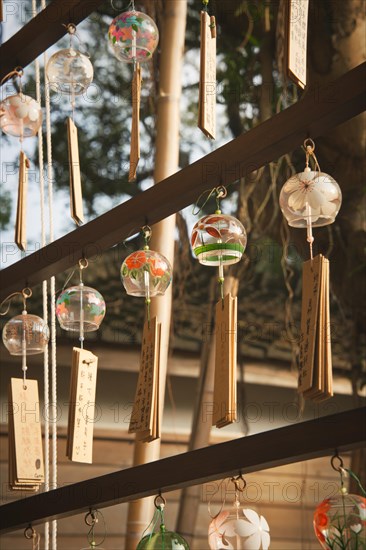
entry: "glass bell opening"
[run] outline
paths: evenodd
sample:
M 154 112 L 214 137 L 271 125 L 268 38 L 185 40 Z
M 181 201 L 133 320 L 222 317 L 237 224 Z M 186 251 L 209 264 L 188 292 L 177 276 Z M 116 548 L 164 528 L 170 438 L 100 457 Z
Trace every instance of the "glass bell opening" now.
M 56 313 L 60 326 L 65 330 L 79 332 L 82 326 L 83 332 L 90 332 L 98 329 L 104 318 L 106 311 L 106 304 L 101 294 L 95 289 L 80 284 L 76 286 L 70 287 L 61 293 L 56 302 Z
M 113 20 L 109 28 L 108 37 L 115 56 L 120 60 L 129 63 L 142 63 L 150 60 L 158 44 L 159 38 L 159 34 L 158 29 L 154 21 L 146 14 L 138 11 L 131 10 L 122 13 Z
M 306 228 L 310 223 L 314 227 L 320 227 L 333 223 L 340 209 L 342 200 L 342 196 L 340 188 L 336 181 L 328 174 L 321 172 L 306 170 L 305 171 L 294 175 L 286 182 L 282 188 L 279 199 L 281 209 L 290 226 L 298 228 Z
M 14 317 L 5 324 L 2 334 L 3 343 L 11 355 L 19 356 L 23 354 L 23 343 L 24 343 L 26 355 L 33 355 L 43 353 L 47 346 L 49 339 L 49 330 L 47 325 L 43 319 L 35 315 L 24 313 Z
M 140 297 L 152 297 L 164 294 L 168 287 L 172 279 L 172 268 L 168 260 L 163 255 L 151 250 L 140 250 L 129 255 L 122 264 L 121 269 L 121 278 L 127 294 Z
M 23 94 L 22 92 L 8 97 L 0 103 L 0 126 L 4 133 L 14 137 L 25 138 L 35 136 L 42 123 L 42 111 L 38 102 L 31 97 Z
M 47 65 L 46 72 L 49 83 L 53 90 L 69 96 L 74 95 L 79 95 L 86 91 L 93 79 L 94 72 L 92 63 L 86 55 L 72 48 L 67 48 L 54 53 L 49 60 Z
M 239 262 L 244 252 L 247 241 L 246 230 L 239 220 L 232 216 L 221 214 L 215 214 L 203 217 L 196 223 L 192 231 L 191 238 L 191 244 L 193 252 L 200 263 L 209 266 L 231 265 Z

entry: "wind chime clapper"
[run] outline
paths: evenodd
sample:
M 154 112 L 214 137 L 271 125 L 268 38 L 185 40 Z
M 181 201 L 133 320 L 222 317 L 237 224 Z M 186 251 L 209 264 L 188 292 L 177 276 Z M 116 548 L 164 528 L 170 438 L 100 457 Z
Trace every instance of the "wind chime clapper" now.
M 84 521 L 86 525 L 90 528 L 87 534 L 88 548 L 83 548 L 80 550 L 88 550 L 93 549 L 104 550 L 101 546 L 106 538 L 106 526 L 103 514 L 98 510 L 94 510 L 90 509 L 88 513 L 85 516 Z M 99 527 L 101 522 L 103 526 L 103 534 L 96 536 L 96 528 Z
M 44 481 L 44 468 L 41 427 L 40 423 L 38 381 L 27 378 L 27 356 L 44 353 L 48 344 L 49 336 L 49 328 L 43 319 L 27 312 L 27 301 L 32 295 L 31 289 L 25 288 L 20 292 L 16 292 L 10 295 L 2 302 L 1 307 L 8 301 L 8 308 L 0 315 L 6 315 L 9 311 L 11 300 L 17 296 L 21 296 L 23 301 L 23 309 L 21 314 L 10 319 L 5 325 L 2 332 L 3 343 L 11 355 L 22 356 L 22 378 L 11 378 L 8 390 L 8 401 L 9 413 L 8 417 L 9 451 L 9 485 L 12 490 L 32 492 L 36 492 Z M 24 410 L 31 410 L 35 412 L 31 415 L 24 415 Z M 24 441 L 25 435 L 27 440 L 26 447 Z
M 68 146 L 69 167 L 70 179 L 70 204 L 71 216 L 77 225 L 81 224 L 84 220 L 78 142 L 78 133 L 77 128 L 74 122 L 75 102 L 75 97 L 84 94 L 91 83 L 94 75 L 93 66 L 88 55 L 76 49 L 74 43 L 76 38 L 80 41 L 76 31 L 76 26 L 70 23 L 66 28 L 70 38 L 70 47 L 58 51 L 51 56 L 47 64 L 46 73 L 50 89 L 56 92 L 69 97 L 72 113 L 72 117 L 67 118 Z
M 209 15 L 208 10 L 209 0 L 203 0 L 202 4 L 201 19 L 201 25 L 200 70 L 199 93 L 198 118 L 198 127 L 209 139 L 216 139 L 216 67 L 217 63 L 216 58 L 216 21 L 215 17 Z
M 307 228 L 307 241 L 310 247 L 310 260 L 303 263 L 301 333 L 299 351 L 299 369 L 298 390 L 305 398 L 320 401 L 330 398 L 333 394 L 330 319 L 329 286 L 329 261 L 321 254 L 313 257 L 313 228 L 325 226 L 334 222 L 340 208 L 342 199 L 341 191 L 336 181 L 329 175 L 321 171 L 318 161 L 315 155 L 315 144 L 310 138 L 304 141 L 304 147 L 306 158 L 306 165 L 303 172 L 293 175 L 282 187 L 279 200 L 281 209 L 290 226 L 298 228 Z M 314 165 L 314 171 L 310 166 L 311 161 Z
M 132 113 L 131 136 L 129 182 L 136 181 L 137 168 L 140 157 L 140 143 L 139 124 L 140 118 L 141 84 L 142 80 L 140 64 L 150 61 L 159 41 L 159 32 L 156 24 L 151 17 L 144 13 L 135 10 L 135 2 L 132 0 L 128 10 L 114 18 L 109 28 L 108 37 L 112 50 L 117 59 L 123 62 L 133 64 L 132 94 Z
M 19 138 L 20 144 L 18 189 L 18 195 L 15 234 L 15 242 L 20 250 L 25 251 L 27 246 L 26 229 L 26 218 L 28 177 L 29 161 L 23 150 L 23 142 L 25 138 L 34 137 L 37 133 L 42 124 L 42 112 L 41 107 L 37 101 L 31 97 L 23 93 L 22 80 L 24 72 L 22 68 L 17 67 L 2 79 L 1 84 L 12 78 L 13 80 L 18 79 L 17 89 L 20 91 L 3 99 L 0 104 L 0 126 L 3 132 L 10 136 Z
M 83 285 L 83 272 L 88 266 L 88 261 L 84 258 L 79 260 L 79 284 L 68 288 L 62 291 L 56 302 L 56 315 L 60 325 L 65 330 L 79 333 L 80 347 L 73 347 L 70 392 L 70 399 L 68 423 L 66 456 L 73 461 L 87 463 L 92 463 L 93 437 L 96 385 L 97 375 L 98 357 L 90 351 L 84 349 L 85 333 L 98 330 L 104 318 L 106 311 L 106 305 L 102 295 L 96 289 Z
M 337 494 L 331 496 L 322 501 L 315 509 L 313 523 L 315 534 L 321 546 L 325 550 L 360 550 L 366 547 L 366 493 L 357 475 L 349 469 L 344 468 L 343 460 L 336 451 L 331 460 L 331 467 L 340 474 L 340 485 Z M 363 496 L 356 494 L 349 494 L 345 485 L 345 477 L 354 478 Z
M 220 199 L 225 197 L 227 193 L 225 188 L 221 186 L 212 190 L 207 200 L 215 193 L 217 208 L 215 214 L 204 216 L 196 223 L 192 231 L 191 242 L 193 253 L 201 264 L 208 266 L 217 266 L 219 271 L 218 279 L 220 287 L 221 299 L 216 305 L 215 340 L 215 375 L 213 413 L 212 424 L 219 428 L 234 422 L 237 418 L 236 395 L 236 352 L 237 298 L 231 296 L 231 292 L 224 296 L 224 267 L 239 262 L 243 255 L 247 241 L 245 227 L 233 216 L 222 214 L 220 207 Z
M 142 347 L 141 351 L 139 375 L 129 429 L 129 433 L 136 433 L 137 440 L 149 442 L 160 437 L 159 404 L 160 393 L 159 386 L 159 371 L 161 326 L 156 317 L 150 320 L 150 308 L 151 298 L 164 295 L 172 280 L 172 268 L 169 261 L 161 254 L 150 249 L 148 244 L 150 240 L 152 231 L 148 225 L 141 229 L 145 244 L 143 248 L 127 256 L 121 267 L 121 278 L 125 289 L 128 295 L 145 298 L 146 310 L 145 320 L 142 337 Z
M 235 496 L 233 504 L 230 508 L 224 508 L 226 499 L 227 486 L 225 483 L 225 494 L 222 502 L 220 511 L 214 516 L 211 515 L 210 506 L 210 501 L 208 504 L 208 511 L 212 519 L 208 531 L 208 542 L 210 550 L 219 550 L 223 548 L 229 548 L 233 550 L 268 550 L 270 543 L 270 539 L 269 526 L 265 518 L 253 510 L 242 506 L 240 500 L 240 496 L 244 491 L 247 484 L 240 473 L 237 477 L 233 477 L 229 481 L 234 487 Z
M 142 538 L 138 544 L 135 550 L 189 550 L 189 546 L 187 542 L 180 534 L 166 529 L 164 514 L 166 503 L 165 499 L 160 493 L 154 500 L 155 511 L 152 519 L 150 523 L 143 534 Z M 155 532 L 155 530 L 159 522 L 160 523 L 159 530 Z M 151 530 L 151 531 L 145 535 L 146 531 Z

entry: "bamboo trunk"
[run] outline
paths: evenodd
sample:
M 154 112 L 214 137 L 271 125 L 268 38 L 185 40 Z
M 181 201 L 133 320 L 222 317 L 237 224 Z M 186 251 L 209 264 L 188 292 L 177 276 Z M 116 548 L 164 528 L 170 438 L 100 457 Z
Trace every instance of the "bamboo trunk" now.
M 166 3 L 162 27 L 162 35 L 160 69 L 160 88 L 158 101 L 157 118 L 156 157 L 154 178 L 155 184 L 179 170 L 179 137 L 180 115 L 181 77 L 182 56 L 183 58 L 186 23 L 187 0 L 170 0 Z M 172 296 L 172 287 L 170 286 L 164 297 L 152 300 L 151 309 L 151 317 L 157 316 L 162 325 L 161 332 L 160 377 L 160 401 L 159 420 L 161 424 L 163 413 L 169 342 Z M 153 499 L 150 498 L 129 503 L 126 536 L 126 550 L 135 550 L 144 530 L 151 520 L 153 513 Z M 150 248 L 164 254 L 173 265 L 174 253 L 175 215 L 172 215 L 153 227 L 153 232 Z M 160 439 L 148 443 L 135 442 L 134 462 L 135 466 L 159 459 L 160 453 Z
M 212 420 L 210 413 L 212 409 L 214 386 L 215 362 L 215 335 L 214 333 L 208 341 L 208 353 L 203 355 L 203 359 L 201 364 L 200 385 L 196 401 L 189 446 L 189 451 L 208 446 L 210 438 Z M 182 492 L 178 514 L 176 531 L 182 535 L 191 547 L 193 542 L 201 497 L 201 485 L 185 488 Z M 225 278 L 224 289 L 224 295 L 230 292 L 233 296 L 237 296 L 239 282 L 237 278 L 231 276 Z M 215 280 L 216 292 L 216 296 L 218 296 L 218 284 Z M 213 306 L 213 311 L 208 319 L 210 322 L 215 310 Z M 213 292 L 213 302 L 217 301 Z

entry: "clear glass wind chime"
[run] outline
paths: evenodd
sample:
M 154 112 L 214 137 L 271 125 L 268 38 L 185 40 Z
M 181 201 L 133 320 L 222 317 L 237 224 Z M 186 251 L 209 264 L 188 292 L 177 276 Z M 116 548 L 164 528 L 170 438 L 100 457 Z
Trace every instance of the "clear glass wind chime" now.
M 84 220 L 78 144 L 78 131 L 74 121 L 76 96 L 80 96 L 86 92 L 93 79 L 94 73 L 93 66 L 87 53 L 83 53 L 75 47 L 75 39 L 81 40 L 77 34 L 75 25 L 70 23 L 66 26 L 70 41 L 69 47 L 55 52 L 50 58 L 47 64 L 46 70 L 46 74 L 50 89 L 58 94 L 64 95 L 68 97 L 71 105 L 72 116 L 67 118 L 68 140 L 69 170 L 70 174 L 70 204 L 71 216 L 74 220 L 76 224 L 81 224 Z
M 132 94 L 132 115 L 130 160 L 129 180 L 130 182 L 136 179 L 137 168 L 140 157 L 140 144 L 139 127 L 141 92 L 141 84 L 142 78 L 140 64 L 150 61 L 157 47 L 159 40 L 159 32 L 156 24 L 151 17 L 144 13 L 136 10 L 134 0 L 132 0 L 127 11 L 124 12 L 114 18 L 109 28 L 108 37 L 112 50 L 117 59 L 123 62 L 133 65 Z
M 28 178 L 29 161 L 23 150 L 23 143 L 24 139 L 34 137 L 37 133 L 42 124 L 42 112 L 41 107 L 35 99 L 23 93 L 22 79 L 24 72 L 22 68 L 18 67 L 3 78 L 1 82 L 1 85 L 11 78 L 18 80 L 15 85 L 18 89 L 17 93 L 8 96 L 0 102 L 0 127 L 4 133 L 10 136 L 19 138 L 20 145 L 19 166 L 19 177 L 15 237 L 15 242 L 19 249 L 24 251 L 27 245 L 26 230 L 26 210 Z

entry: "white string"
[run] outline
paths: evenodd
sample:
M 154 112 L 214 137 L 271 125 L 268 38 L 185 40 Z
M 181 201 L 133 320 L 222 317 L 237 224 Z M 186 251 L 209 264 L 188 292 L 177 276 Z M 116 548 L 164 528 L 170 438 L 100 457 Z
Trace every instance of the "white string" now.
M 56 334 L 55 285 L 55 277 L 51 277 L 50 282 L 50 312 L 51 342 L 51 394 L 52 416 L 52 489 L 57 488 L 57 371 L 56 348 Z M 46 81 L 45 83 L 46 130 L 47 144 L 47 167 L 48 189 L 49 227 L 49 241 L 53 243 L 54 237 L 53 210 L 53 180 L 52 149 L 51 124 L 50 99 L 50 91 Z M 51 546 L 52 550 L 57 550 L 57 520 L 52 520 L 52 539 Z M 46 69 L 48 58 L 46 50 L 44 53 L 44 66 Z M 41 0 L 41 4 L 42 10 L 46 8 L 46 0 Z
M 50 433 L 49 420 L 49 357 L 48 346 L 46 346 L 44 353 L 44 448 L 44 458 L 45 482 L 44 490 L 49 492 L 50 486 L 50 468 L 49 464 L 50 458 L 50 444 L 49 437 Z M 44 182 L 44 173 L 43 134 L 41 125 L 38 131 L 39 174 L 41 222 L 41 245 L 43 248 L 46 244 L 45 219 L 45 205 Z M 43 318 L 47 326 L 48 323 L 48 290 L 47 279 L 42 284 L 43 306 Z M 37 58 L 35 63 L 36 81 L 36 98 L 40 106 L 42 101 L 41 92 L 41 82 L 39 61 Z M 44 550 L 49 550 L 49 521 L 44 524 Z M 32 0 L 32 14 L 34 18 L 37 14 L 37 9 L 36 0 Z

